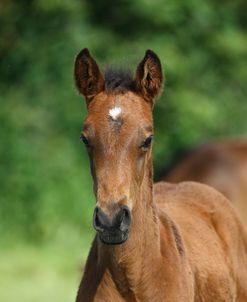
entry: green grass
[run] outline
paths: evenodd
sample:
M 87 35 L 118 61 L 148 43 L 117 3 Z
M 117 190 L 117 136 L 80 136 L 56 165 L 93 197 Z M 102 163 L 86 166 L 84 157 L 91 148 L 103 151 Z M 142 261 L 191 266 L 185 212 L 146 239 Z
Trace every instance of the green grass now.
M 76 294 L 82 274 L 83 266 L 84 265 L 90 244 L 91 236 L 89 235 L 81 240 L 76 236 L 68 236 L 68 240 L 61 242 L 59 239 L 52 243 L 41 245 L 19 245 L 8 247 L 0 248 L 0 294 L 2 302 L 45 302 L 64 302 L 75 301 Z

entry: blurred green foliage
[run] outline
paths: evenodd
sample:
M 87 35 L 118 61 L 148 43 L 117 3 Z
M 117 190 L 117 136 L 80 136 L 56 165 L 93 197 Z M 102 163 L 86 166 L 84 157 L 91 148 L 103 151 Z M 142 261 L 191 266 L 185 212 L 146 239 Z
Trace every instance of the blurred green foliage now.
M 204 0 L 178 0 L 174 1 L 124 0 L 115 1 L 77 0 L 5 0 L 0 3 L 0 97 L 1 102 L 0 119 L 1 130 L 0 145 L 0 159 L 1 163 L 0 180 L 0 231 L 1 241 L 7 240 L 14 241 L 23 240 L 41 242 L 77 232 L 83 239 L 90 230 L 92 212 L 94 201 L 87 156 L 79 141 L 79 136 L 85 111 L 84 101 L 75 91 L 73 80 L 73 63 L 75 55 L 84 47 L 88 47 L 101 65 L 115 63 L 128 64 L 133 71 L 147 48 L 152 48 L 160 57 L 166 73 L 166 87 L 154 110 L 156 130 L 155 135 L 154 161 L 156 172 L 170 162 L 178 150 L 184 149 L 213 138 L 246 135 L 247 127 L 246 81 L 247 77 L 247 2 L 243 0 Z

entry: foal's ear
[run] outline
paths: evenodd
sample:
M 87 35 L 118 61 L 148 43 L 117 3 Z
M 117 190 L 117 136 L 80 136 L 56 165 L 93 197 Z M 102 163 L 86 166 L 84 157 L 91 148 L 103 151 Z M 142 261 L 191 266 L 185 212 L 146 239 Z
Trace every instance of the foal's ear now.
M 156 54 L 151 50 L 147 50 L 143 59 L 139 64 L 137 68 L 136 73 L 135 81 L 138 89 L 141 93 L 145 99 L 153 104 L 155 100 L 158 96 L 161 91 L 163 83 L 163 79 L 161 63 L 160 60 Z
M 74 70 L 75 83 L 80 93 L 84 95 L 86 99 L 87 104 L 100 92 L 104 89 L 104 78 L 95 60 L 91 56 L 88 49 L 84 48 L 77 56 L 75 61 Z

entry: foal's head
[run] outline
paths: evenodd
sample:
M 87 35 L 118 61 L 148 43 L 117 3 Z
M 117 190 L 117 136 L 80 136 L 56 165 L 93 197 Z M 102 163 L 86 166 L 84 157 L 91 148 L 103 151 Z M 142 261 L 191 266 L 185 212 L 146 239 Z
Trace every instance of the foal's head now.
M 109 71 L 103 74 L 87 49 L 83 49 L 78 55 L 75 62 L 75 79 L 78 90 L 84 95 L 88 111 L 81 136 L 82 140 L 86 146 L 90 158 L 92 175 L 94 180 L 94 189 L 97 201 L 93 220 L 94 226 L 97 231 L 102 242 L 109 244 L 119 244 L 127 240 L 131 221 L 131 213 L 138 201 L 145 176 L 150 177 L 151 148 L 153 135 L 152 106 L 162 87 L 163 78 L 160 60 L 154 52 L 148 50 L 137 68 L 134 79 L 129 73 Z

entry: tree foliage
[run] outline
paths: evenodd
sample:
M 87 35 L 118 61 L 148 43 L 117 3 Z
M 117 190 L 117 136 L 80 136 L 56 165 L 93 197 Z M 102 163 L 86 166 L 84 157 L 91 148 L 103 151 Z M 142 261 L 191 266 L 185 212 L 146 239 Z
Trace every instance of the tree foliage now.
M 189 0 L 184 1 L 112 0 L 99 1 L 93 0 L 59 0 L 5 0 L 0 5 L 0 87 L 1 107 L 0 116 L 1 130 L 0 153 L 1 167 L 0 178 L 1 190 L 0 201 L 1 237 L 14 239 L 18 236 L 40 240 L 55 237 L 60 227 L 80 228 L 83 223 L 88 227 L 91 222 L 91 211 L 94 205 L 91 181 L 86 154 L 78 141 L 85 109 L 84 103 L 75 91 L 73 80 L 73 63 L 75 55 L 84 47 L 88 47 L 101 64 L 118 63 L 129 66 L 134 71 L 145 50 L 149 48 L 154 50 L 160 57 L 165 70 L 166 82 L 164 93 L 156 105 L 154 111 L 156 129 L 155 134 L 154 163 L 157 171 L 169 163 L 178 151 L 213 138 L 245 135 L 247 130 L 246 80 L 247 76 L 247 27 L 246 20 L 247 2 L 243 0 L 225 1 L 207 0 L 203 1 Z

